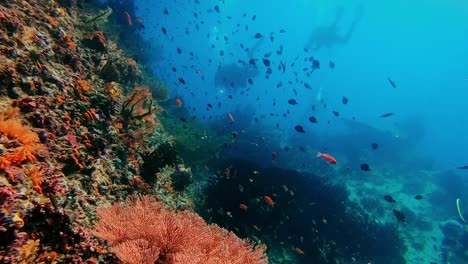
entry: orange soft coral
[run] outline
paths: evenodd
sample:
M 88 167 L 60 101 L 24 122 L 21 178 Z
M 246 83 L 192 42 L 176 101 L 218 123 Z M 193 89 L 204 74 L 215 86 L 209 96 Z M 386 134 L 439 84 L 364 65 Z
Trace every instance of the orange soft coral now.
M 33 168 L 27 169 L 27 171 L 32 181 L 34 186 L 34 191 L 35 189 L 38 193 L 42 194 L 42 190 L 41 185 L 43 181 L 43 174 L 38 166 L 34 166 Z
M 44 147 L 40 144 L 38 135 L 29 127 L 24 125 L 17 119 L 10 119 L 4 120 L 0 117 L 0 142 L 6 147 L 5 153 L 0 158 L 0 169 L 5 169 L 14 164 L 18 164 L 26 160 L 30 162 L 34 161 L 36 152 Z

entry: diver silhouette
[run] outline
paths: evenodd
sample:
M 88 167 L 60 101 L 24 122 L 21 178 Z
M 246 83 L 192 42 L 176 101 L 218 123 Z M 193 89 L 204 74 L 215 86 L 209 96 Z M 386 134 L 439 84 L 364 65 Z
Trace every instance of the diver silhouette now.
M 346 44 L 350 39 L 358 23 L 361 19 L 363 15 L 363 5 L 359 4 L 356 8 L 354 18 L 348 30 L 343 36 L 338 33 L 338 24 L 341 20 L 343 16 L 343 8 L 338 8 L 336 11 L 336 15 L 334 21 L 329 25 L 325 25 L 316 27 L 311 33 L 309 40 L 307 43 L 305 48 L 309 49 L 318 50 L 322 48 L 331 48 L 335 45 L 340 44 Z
M 260 72 L 255 63 L 254 54 L 260 47 L 264 43 L 264 38 L 260 38 L 253 46 L 253 47 L 247 50 L 247 53 L 249 61 L 238 60 L 237 63 L 225 64 L 219 66 L 215 74 L 215 87 L 222 87 L 232 89 L 246 88 L 249 80 L 259 75 Z

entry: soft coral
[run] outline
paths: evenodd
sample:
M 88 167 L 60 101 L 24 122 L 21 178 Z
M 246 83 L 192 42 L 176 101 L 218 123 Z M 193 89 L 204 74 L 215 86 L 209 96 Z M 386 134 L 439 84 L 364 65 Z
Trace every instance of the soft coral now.
M 22 124 L 20 120 L 16 119 L 10 119 L 4 120 L 0 117 L 0 141 L 6 148 L 5 152 L 0 158 L 0 169 L 5 169 L 14 164 L 18 164 L 26 160 L 30 162 L 34 161 L 36 152 L 44 147 L 39 142 L 39 137 L 31 128 Z

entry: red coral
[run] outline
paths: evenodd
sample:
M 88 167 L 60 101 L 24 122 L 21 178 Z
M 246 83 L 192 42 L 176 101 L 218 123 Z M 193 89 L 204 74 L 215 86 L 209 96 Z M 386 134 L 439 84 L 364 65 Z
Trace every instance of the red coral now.
M 214 225 L 208 225 L 203 219 L 193 212 L 175 212 L 161 203 L 147 196 L 138 199 L 128 197 L 127 205 L 115 204 L 108 208 L 102 208 L 97 211 L 100 220 L 97 224 L 93 233 L 97 236 L 108 241 L 116 254 L 124 263 L 152 264 L 156 262 L 163 264 L 200 264 L 229 263 L 264 264 L 269 263 L 265 254 L 265 245 L 256 247 L 247 241 L 241 239 L 231 232 Z

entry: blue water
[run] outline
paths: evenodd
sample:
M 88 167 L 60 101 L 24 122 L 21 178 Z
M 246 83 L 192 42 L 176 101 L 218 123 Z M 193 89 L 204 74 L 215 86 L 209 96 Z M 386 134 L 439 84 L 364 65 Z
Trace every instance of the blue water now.
M 299 1 L 289 2 L 269 0 L 245 1 L 150 1 L 138 0 L 135 16 L 142 18 L 145 28 L 140 33 L 151 45 L 155 53 L 152 64 L 155 75 L 169 84 L 172 103 L 179 97 L 188 112 L 206 126 L 223 124 L 223 130 L 228 135 L 235 130 L 242 137 L 242 130 L 250 139 L 266 137 L 266 143 L 261 148 L 267 154 L 259 159 L 269 161 L 271 150 L 278 153 L 277 165 L 294 169 L 310 171 L 325 165 L 317 163 L 316 152 L 324 151 L 336 157 L 339 165 L 357 170 L 361 162 L 402 171 L 412 168 L 409 181 L 424 183 L 429 180 L 413 172 L 428 170 L 458 175 L 454 179 L 448 176 L 434 183 L 453 196 L 445 200 L 434 197 L 435 206 L 444 208 L 450 217 L 457 218 L 454 202 L 454 197 L 468 198 L 461 187 L 466 183 L 466 172 L 455 168 L 468 164 L 468 103 L 468 2 L 462 0 L 368 1 Z M 237 67 L 238 71 L 232 71 L 225 77 L 240 83 L 239 88 L 216 84 L 216 76 L 228 66 Z M 311 57 L 320 62 L 320 68 L 311 72 Z M 268 67 L 262 62 L 265 57 L 271 61 L 271 74 L 266 74 Z M 307 45 L 317 41 L 329 44 L 316 48 Z M 379 143 L 379 152 L 372 152 L 370 143 Z M 300 124 L 306 133 L 299 133 L 293 128 Z M 319 121 L 315 124 L 308 121 L 311 115 Z M 299 103 L 293 106 L 287 102 L 293 98 Z M 318 29 L 324 29 L 321 35 L 313 35 Z M 256 67 L 249 65 L 249 59 L 255 60 Z M 347 104 L 342 104 L 343 96 L 350 100 Z M 325 30 L 336 21 L 336 28 Z M 234 123 L 228 118 L 229 112 L 234 117 Z M 379 117 L 386 113 L 394 113 L 388 117 Z M 291 147 L 290 152 L 285 152 L 284 147 Z M 253 37 L 258 33 L 263 34 L 261 38 Z M 392 87 L 388 79 L 395 83 L 396 88 Z M 306 82 L 312 89 L 304 87 Z
M 308 130 L 313 130 L 321 136 L 339 132 L 334 124 L 355 117 L 357 121 L 391 132 L 396 136 L 403 136 L 407 133 L 416 133 L 415 145 L 407 151 L 428 159 L 439 168 L 448 169 L 466 163 L 467 133 L 468 110 L 466 89 L 468 85 L 467 49 L 468 37 L 468 4 L 462 0 L 441 1 L 389 1 L 300 1 L 293 4 L 286 4 L 282 1 L 257 1 L 247 4 L 236 1 L 205 1 L 199 4 L 187 1 L 177 2 L 161 2 L 137 1 L 137 16 L 141 17 L 146 25 L 143 36 L 162 49 L 162 59 L 154 62 L 154 68 L 161 79 L 170 83 L 173 97 L 180 97 L 194 115 L 219 115 L 225 117 L 227 113 L 249 106 L 257 116 L 270 113 L 283 114 L 288 108 L 292 113 L 286 118 L 276 116 L 263 121 L 266 125 L 280 123 L 280 130 L 286 135 L 295 133 L 293 126 L 300 123 Z M 239 47 L 240 43 L 250 49 L 259 41 L 252 37 L 258 32 L 264 34 L 264 40 L 254 52 L 260 74 L 253 78 L 254 85 L 248 85 L 248 95 L 239 95 L 240 89 L 230 89 L 214 86 L 214 76 L 218 66 L 235 63 L 239 60 L 249 61 L 248 54 Z M 343 8 L 343 17 L 337 24 L 337 34 L 344 35 L 356 17 L 356 8 L 362 2 L 362 17 L 358 22 L 348 43 L 303 52 L 314 28 L 331 24 L 338 8 Z M 308 77 L 301 69 L 311 65 L 302 61 L 310 55 L 321 62 L 321 68 Z M 333 124 L 328 125 L 323 122 L 315 126 L 307 122 L 313 103 L 319 108 L 315 114 L 319 120 L 331 119 Z M 267 81 L 264 73 L 267 67 L 262 64 L 263 55 L 270 52 L 273 72 Z M 327 109 L 321 109 L 317 101 L 319 90 L 327 105 Z M 213 105 L 222 102 L 222 108 L 215 107 L 209 112 L 205 111 L 207 102 Z M 284 61 L 287 66 L 285 74 L 277 70 L 280 61 Z M 286 102 L 291 98 L 296 98 L 300 104 L 292 106 Z M 392 111 L 394 116 L 384 119 L 377 116 Z M 275 54 L 281 44 L 285 48 L 282 56 Z M 416 131 L 409 131 L 413 122 L 420 122 Z M 347 105 L 341 105 L 342 95 L 350 98 Z M 391 78 L 398 86 L 394 90 L 386 79 Z M 310 83 L 313 89 L 305 89 L 301 82 Z M 328 67 L 330 59 L 337 65 L 333 70 Z M 333 117 L 331 111 L 339 111 L 339 119 Z M 183 85 L 178 82 L 178 78 L 184 78 L 187 84 Z M 270 32 L 274 32 L 274 42 L 269 41 Z M 167 28 L 167 37 L 161 31 L 161 27 Z M 297 56 L 296 67 L 289 66 Z M 215 5 L 219 5 L 220 13 L 213 10 Z M 283 87 L 276 88 L 277 82 L 283 82 Z M 294 96 L 292 89 L 296 89 L 299 96 Z M 164 7 L 169 11 L 168 15 L 163 14 Z M 257 126 L 257 130 L 261 133 L 262 126 Z M 220 50 L 224 52 L 224 56 L 219 55 Z M 286 33 L 278 33 L 283 28 Z M 178 55 L 177 48 L 183 52 Z M 174 66 L 178 72 L 171 71 Z M 296 82 L 295 71 L 298 75 Z

